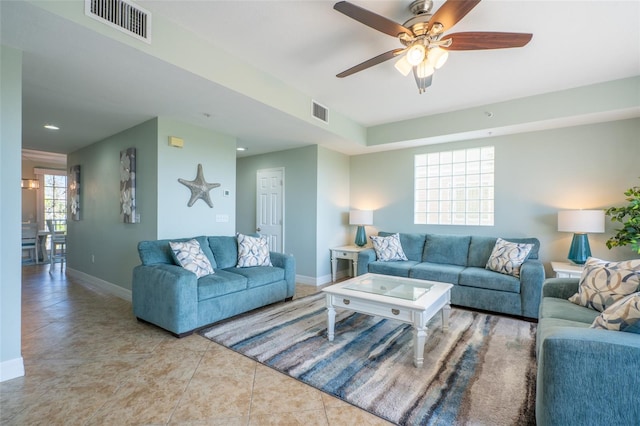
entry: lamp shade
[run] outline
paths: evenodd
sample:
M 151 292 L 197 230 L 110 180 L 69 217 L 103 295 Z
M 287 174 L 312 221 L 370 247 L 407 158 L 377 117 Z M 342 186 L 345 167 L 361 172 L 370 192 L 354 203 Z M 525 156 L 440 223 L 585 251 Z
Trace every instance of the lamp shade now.
M 39 182 L 37 179 L 27 179 L 23 178 L 22 180 L 21 178 L 21 188 L 24 189 L 37 189 L 40 187 Z
M 373 225 L 373 211 L 369 210 L 351 210 L 349 213 L 349 225 Z
M 605 229 L 604 210 L 565 210 L 558 212 L 558 231 L 561 232 L 584 233 L 603 233 Z

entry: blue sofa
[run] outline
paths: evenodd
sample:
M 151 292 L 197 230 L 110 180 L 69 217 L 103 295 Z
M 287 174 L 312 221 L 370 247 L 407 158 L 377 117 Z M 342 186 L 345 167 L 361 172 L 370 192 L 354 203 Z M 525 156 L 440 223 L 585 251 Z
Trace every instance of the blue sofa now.
M 368 272 L 444 282 L 454 284 L 451 290 L 451 303 L 455 305 L 537 319 L 542 285 L 545 278 L 544 266 L 538 259 L 540 242 L 535 238 L 505 238 L 509 241 L 534 245 L 528 257 L 521 267 L 519 278 L 484 269 L 497 239 L 493 237 L 407 233 L 399 233 L 400 241 L 408 261 L 377 261 L 374 249 L 365 249 L 358 254 L 358 275 Z M 379 236 L 390 236 L 391 232 L 380 232 Z
M 280 301 L 291 300 L 295 291 L 295 260 L 293 256 L 274 252 L 270 252 L 272 267 L 260 266 L 245 268 L 236 268 L 238 249 L 236 236 L 200 236 L 195 238 L 214 268 L 215 273 L 200 278 L 175 263 L 169 245 L 170 241 L 184 242 L 193 238 L 149 241 L 143 241 L 138 244 L 138 251 L 142 264 L 134 268 L 132 283 L 132 301 L 134 315 L 140 320 L 148 322 L 167 330 L 178 337 L 183 337 L 202 327 L 250 310 Z
M 536 421 L 539 426 L 560 425 L 564 426 L 605 425 L 640 425 L 640 334 L 589 328 L 600 312 L 571 303 L 567 299 L 578 291 L 579 278 L 549 278 L 543 284 L 536 344 L 538 366 L 536 400 Z

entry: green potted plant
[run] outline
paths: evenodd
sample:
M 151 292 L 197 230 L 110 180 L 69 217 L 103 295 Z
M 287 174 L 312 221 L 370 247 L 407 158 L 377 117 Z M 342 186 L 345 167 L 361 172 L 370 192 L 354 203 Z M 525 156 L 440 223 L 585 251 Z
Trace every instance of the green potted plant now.
M 616 229 L 616 234 L 605 242 L 609 250 L 613 247 L 630 245 L 634 251 L 640 254 L 640 187 L 635 186 L 624 192 L 624 193 L 629 204 L 621 207 L 612 207 L 606 210 L 606 215 L 611 217 L 611 222 L 619 222 L 623 224 L 622 228 Z

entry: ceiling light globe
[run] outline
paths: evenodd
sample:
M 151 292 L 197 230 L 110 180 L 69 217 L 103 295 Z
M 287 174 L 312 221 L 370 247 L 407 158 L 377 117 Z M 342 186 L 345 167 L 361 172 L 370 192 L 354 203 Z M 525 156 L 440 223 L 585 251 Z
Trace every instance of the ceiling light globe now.
M 410 47 L 406 54 L 408 62 L 413 66 L 417 66 L 419 64 L 424 60 L 426 51 L 425 52 L 425 47 L 421 44 L 415 44 Z
M 439 47 L 437 47 L 430 50 L 428 54 L 428 59 L 431 64 L 435 69 L 439 69 L 444 65 L 448 58 L 448 51 L 445 50 Z
M 425 60 L 419 64 L 416 68 L 416 74 L 418 78 L 425 78 L 431 76 L 434 72 L 434 68 L 428 60 Z

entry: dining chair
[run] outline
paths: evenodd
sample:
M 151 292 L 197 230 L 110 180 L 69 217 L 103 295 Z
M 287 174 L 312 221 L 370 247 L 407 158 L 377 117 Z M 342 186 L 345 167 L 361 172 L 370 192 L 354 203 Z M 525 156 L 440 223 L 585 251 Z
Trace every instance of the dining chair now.
M 37 223 L 23 223 L 22 226 L 22 246 L 21 244 L 22 251 L 29 251 L 29 260 L 34 261 L 35 259 L 35 263 L 39 263 L 38 239 L 37 232 Z
M 66 232 L 62 230 L 66 222 L 62 221 L 48 219 L 46 221 L 48 229 L 51 234 L 51 247 L 50 262 L 53 267 L 53 263 L 61 263 L 61 266 L 66 262 Z

